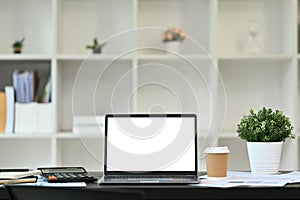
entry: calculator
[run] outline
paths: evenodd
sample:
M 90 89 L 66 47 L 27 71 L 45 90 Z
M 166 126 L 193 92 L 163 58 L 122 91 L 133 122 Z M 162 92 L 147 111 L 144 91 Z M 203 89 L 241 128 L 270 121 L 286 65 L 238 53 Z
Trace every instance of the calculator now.
M 52 167 L 50 168 L 39 168 L 37 169 L 41 171 L 41 176 L 45 178 L 48 181 L 46 182 L 54 183 L 73 182 L 93 182 L 97 180 L 98 179 L 94 177 L 89 175 L 87 171 L 82 167 Z

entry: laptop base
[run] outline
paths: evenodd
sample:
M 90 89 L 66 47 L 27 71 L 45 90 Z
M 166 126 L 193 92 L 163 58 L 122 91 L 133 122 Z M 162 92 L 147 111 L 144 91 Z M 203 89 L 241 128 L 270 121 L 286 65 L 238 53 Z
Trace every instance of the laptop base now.
M 198 184 L 199 182 L 198 178 L 197 176 L 193 176 L 188 178 L 171 178 L 173 177 L 162 178 L 160 177 L 156 178 L 150 177 L 152 178 L 115 178 L 110 176 L 108 178 L 104 176 L 99 180 L 99 184 L 103 185 L 126 184 L 128 185 L 133 184 Z

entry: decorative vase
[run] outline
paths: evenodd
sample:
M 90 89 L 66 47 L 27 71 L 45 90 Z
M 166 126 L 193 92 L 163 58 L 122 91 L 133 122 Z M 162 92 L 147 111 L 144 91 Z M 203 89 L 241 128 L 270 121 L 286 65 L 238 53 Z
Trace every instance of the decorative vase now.
M 260 45 L 259 41 L 260 31 L 260 22 L 257 20 L 252 20 L 249 22 L 248 29 L 249 35 L 248 48 L 249 54 L 256 54 L 260 53 L 261 48 Z
M 180 42 L 178 41 L 170 41 L 165 44 L 167 45 L 166 48 L 168 52 L 179 53 Z
M 247 147 L 250 164 L 251 172 L 253 174 L 274 174 L 278 173 L 280 162 L 282 147 L 283 142 L 247 142 Z

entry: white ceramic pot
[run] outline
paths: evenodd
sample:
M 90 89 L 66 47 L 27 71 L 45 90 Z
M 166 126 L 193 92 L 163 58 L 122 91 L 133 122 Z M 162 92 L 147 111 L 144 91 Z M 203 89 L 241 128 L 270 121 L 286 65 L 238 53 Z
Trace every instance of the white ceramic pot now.
M 167 50 L 174 53 L 179 53 L 180 42 L 178 41 L 171 41 L 166 43 L 167 47 Z
M 251 169 L 251 173 L 256 174 L 274 174 L 278 173 L 280 162 L 282 147 L 283 142 L 247 142 L 247 147 L 250 164 Z

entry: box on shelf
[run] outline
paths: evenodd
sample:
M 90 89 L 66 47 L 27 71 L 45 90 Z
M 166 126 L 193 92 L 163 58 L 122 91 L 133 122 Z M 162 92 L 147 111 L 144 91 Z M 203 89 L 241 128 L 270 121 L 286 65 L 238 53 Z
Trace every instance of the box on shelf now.
M 94 115 L 78 115 L 73 117 L 73 133 L 76 134 L 97 134 L 101 133 L 102 134 L 104 133 L 105 117 L 104 115 L 92 116 Z
M 16 103 L 15 108 L 15 132 L 18 133 L 25 133 L 29 134 L 42 133 L 49 133 L 53 132 L 53 123 L 52 108 L 52 104 L 48 104 L 28 103 L 24 104 L 20 103 Z

